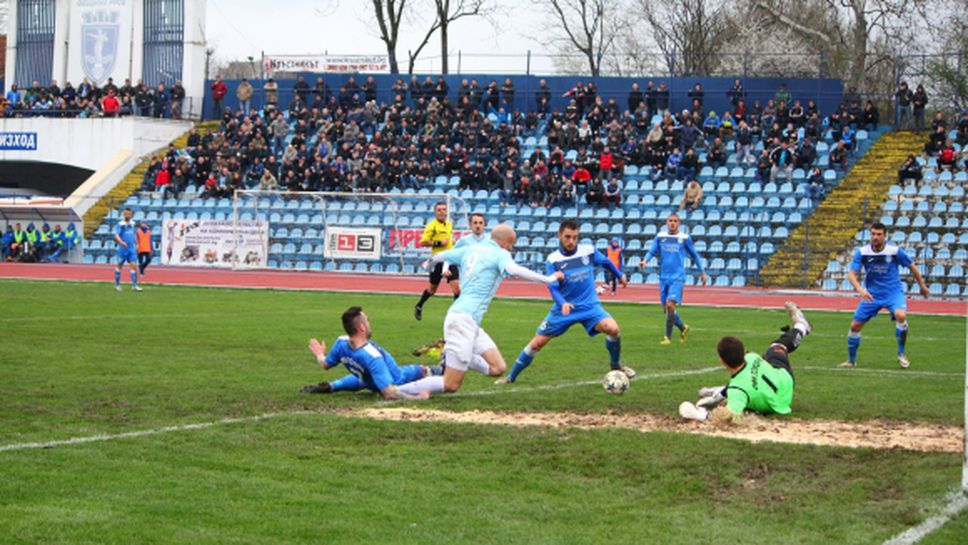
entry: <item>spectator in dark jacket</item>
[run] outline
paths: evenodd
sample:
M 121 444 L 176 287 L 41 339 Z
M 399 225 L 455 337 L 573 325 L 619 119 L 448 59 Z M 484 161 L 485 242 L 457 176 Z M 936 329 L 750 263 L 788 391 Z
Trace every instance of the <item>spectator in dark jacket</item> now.
M 909 155 L 901 167 L 898 172 L 898 183 L 901 184 L 910 179 L 915 181 L 916 185 L 920 183 L 923 176 L 921 167 L 913 155 Z

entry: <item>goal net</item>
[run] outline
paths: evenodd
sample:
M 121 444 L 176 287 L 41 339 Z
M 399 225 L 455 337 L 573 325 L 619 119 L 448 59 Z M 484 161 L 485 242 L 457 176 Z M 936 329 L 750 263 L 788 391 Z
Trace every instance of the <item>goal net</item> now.
M 430 253 L 418 244 L 424 228 L 434 216 L 434 208 L 437 203 L 445 203 L 456 234 L 469 230 L 470 209 L 467 202 L 453 194 L 302 192 L 240 190 L 235 193 L 233 201 L 233 226 L 237 248 L 233 268 L 240 269 L 266 267 L 293 270 L 315 270 L 410 274 L 417 273 L 419 265 Z M 256 258 L 242 246 L 253 243 L 246 235 L 262 224 L 268 224 L 267 255 L 263 261 Z

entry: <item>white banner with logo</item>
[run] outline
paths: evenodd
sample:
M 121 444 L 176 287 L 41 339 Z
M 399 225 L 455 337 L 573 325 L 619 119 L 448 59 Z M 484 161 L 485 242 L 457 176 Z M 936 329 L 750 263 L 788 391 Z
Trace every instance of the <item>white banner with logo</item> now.
M 162 263 L 168 265 L 232 268 L 234 264 L 236 248 L 238 252 L 238 266 L 247 268 L 266 267 L 268 263 L 269 223 L 262 221 L 239 221 L 236 228 L 232 221 L 196 220 L 182 220 L 166 219 L 163 223 L 161 251 Z
M 133 26 L 133 0 L 71 0 L 67 79 L 77 89 L 85 78 L 97 86 L 103 86 L 109 77 L 113 77 L 115 85 L 120 87 L 130 71 L 130 60 Z
M 328 72 L 339 73 L 374 72 L 383 73 L 390 71 L 386 55 L 375 55 L 371 56 L 359 55 L 270 55 L 264 57 L 264 72 L 271 75 L 276 72 L 307 72 L 324 73 Z
M 381 258 L 381 240 L 382 228 L 327 227 L 324 236 L 325 243 L 324 248 L 324 257 L 330 259 L 369 259 L 376 260 Z

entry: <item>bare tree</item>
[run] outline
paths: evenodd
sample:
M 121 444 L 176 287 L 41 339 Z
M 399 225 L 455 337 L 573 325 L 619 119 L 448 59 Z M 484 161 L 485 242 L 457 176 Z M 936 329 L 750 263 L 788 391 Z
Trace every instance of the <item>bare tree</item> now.
M 371 0 L 374 11 L 374 15 L 380 32 L 380 37 L 386 46 L 390 72 L 394 74 L 400 73 L 396 53 L 400 27 L 404 17 L 407 0 Z
M 625 7 L 622 2 L 602 0 L 539 0 L 538 4 L 542 5 L 553 17 L 554 27 L 558 34 L 556 41 L 567 49 L 575 48 L 586 58 L 590 72 L 593 77 L 599 76 L 603 57 L 611 48 L 623 23 L 621 18 L 625 16 Z
M 868 78 L 868 72 L 877 64 L 887 59 L 873 55 L 877 51 L 887 53 L 911 34 L 916 15 L 923 12 L 928 0 L 816 0 L 812 2 L 796 2 L 823 10 L 823 16 L 815 18 L 816 10 L 790 9 L 790 3 L 773 0 L 755 0 L 754 6 L 773 19 L 776 24 L 792 29 L 806 39 L 837 48 L 839 53 L 846 53 L 846 66 L 842 75 L 849 85 L 864 86 Z M 880 40 L 880 47 L 875 47 Z
M 714 0 L 680 0 L 657 2 L 650 0 L 639 0 L 638 4 L 644 19 L 651 28 L 656 45 L 666 58 L 669 72 L 679 75 L 700 76 L 709 75 L 717 68 L 721 51 L 726 44 L 726 37 L 731 35 L 728 12 L 725 2 Z
M 449 25 L 462 18 L 479 16 L 486 17 L 495 12 L 496 6 L 489 0 L 435 0 L 437 23 L 440 33 L 441 54 L 442 60 L 441 72 L 446 75 L 449 70 L 448 60 L 449 46 Z

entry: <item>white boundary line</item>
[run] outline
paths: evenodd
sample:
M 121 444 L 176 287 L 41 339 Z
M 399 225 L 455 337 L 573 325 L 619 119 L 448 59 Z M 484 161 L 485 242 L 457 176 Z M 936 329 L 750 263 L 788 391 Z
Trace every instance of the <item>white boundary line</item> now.
M 10 451 L 49 448 L 148 436 L 180 431 L 204 429 L 221 425 L 260 421 L 279 417 L 318 414 L 318 411 L 307 411 L 306 410 L 270 413 L 247 417 L 226 418 L 213 421 L 190 424 L 167 426 L 159 428 L 110 434 L 103 434 L 42 442 L 17 443 L 0 446 L 0 453 Z M 531 387 L 494 389 L 467 393 L 463 394 L 459 393 L 446 395 L 446 398 L 487 396 L 548 390 L 553 390 L 598 384 L 600 380 L 540 385 Z M 703 374 L 720 369 L 719 367 L 710 367 L 706 368 L 637 376 L 634 381 Z M 397 403 L 394 401 L 388 401 L 383 404 Z
M 858 368 L 845 368 L 831 367 L 809 366 L 799 366 L 793 365 L 794 373 L 798 370 L 817 371 L 837 373 L 878 375 L 895 376 L 909 376 L 939 378 L 963 377 L 966 373 L 910 370 L 894 369 Z
M 190 424 L 169 426 L 159 428 L 126 432 L 115 434 L 104 434 L 43 442 L 19 443 L 0 446 L 0 452 L 4 452 L 31 449 L 45 449 L 60 446 L 69 446 L 73 445 L 155 435 L 179 431 L 203 429 L 221 425 L 259 421 L 278 417 L 313 413 L 309 411 L 293 411 L 291 412 L 268 413 L 247 417 L 225 418 L 220 420 Z
M 938 515 L 927 519 L 920 524 L 909 528 L 901 533 L 884 542 L 884 545 L 912 545 L 918 542 L 929 534 L 941 527 L 968 507 L 968 491 L 958 491 L 953 494 L 949 502 Z
M 169 318 L 218 318 L 235 315 L 231 312 L 215 313 L 206 313 L 171 313 L 149 314 L 117 314 L 81 315 L 44 316 L 0 318 L 0 323 L 11 323 L 45 321 L 84 320 L 121 319 L 125 320 L 134 319 Z M 282 315 L 324 313 L 322 309 L 299 309 L 295 310 L 284 310 L 263 312 L 250 310 L 245 311 L 247 315 L 267 316 Z
M 17 443 L 0 446 L 0 453 L 11 451 L 31 449 L 41 449 L 148 436 L 180 431 L 204 429 L 221 425 L 261 421 L 279 417 L 318 414 L 318 411 L 303 411 L 276 412 L 246 417 L 223 418 L 219 420 L 189 424 L 168 426 L 153 429 L 132 431 L 113 434 L 102 434 L 41 442 Z M 464 393 L 447 394 L 445 398 L 469 398 L 565 389 L 599 384 L 601 380 L 587 380 L 576 382 L 538 385 L 527 387 L 503 387 Z M 638 375 L 632 382 L 701 375 L 721 370 L 719 366 Z M 853 369 L 839 370 L 835 368 L 813 367 L 802 367 L 800 369 L 838 372 L 855 373 L 861 371 L 872 374 L 909 375 L 913 372 L 899 370 Z M 931 376 L 949 376 L 942 373 L 919 372 Z M 388 405 L 400 403 L 397 401 L 384 401 L 378 404 Z
M 416 292 L 403 291 L 341 288 L 333 289 L 310 287 L 246 286 L 212 283 L 202 284 L 190 281 L 149 282 L 138 285 L 155 286 L 209 288 L 236 290 L 261 290 L 332 293 L 353 293 L 383 295 L 405 295 Z M 0 271 L 0 279 L 19 281 L 92 283 L 111 283 L 110 279 L 99 280 L 85 279 L 37 278 L 5 275 Z M 765 307 L 747 303 L 710 303 L 689 304 L 690 308 L 718 308 L 764 310 L 777 310 L 781 307 Z M 423 278 L 419 276 L 361 275 L 347 273 L 346 277 L 368 278 L 375 277 L 383 279 L 402 280 L 408 281 Z M 497 295 L 495 299 L 543 301 L 547 302 L 547 298 L 535 295 Z M 601 302 L 605 304 L 613 303 L 644 306 L 649 305 L 660 306 L 657 300 L 641 301 L 614 299 Z M 801 306 L 801 310 L 825 312 L 853 313 L 855 309 L 832 309 L 807 306 Z M 965 318 L 968 311 L 959 314 L 918 311 L 916 316 L 948 316 Z M 643 284 L 633 289 L 656 289 L 650 285 Z M 264 274 L 254 271 L 237 271 L 232 273 L 249 272 L 255 274 Z M 823 296 L 823 292 L 818 292 L 816 296 Z

